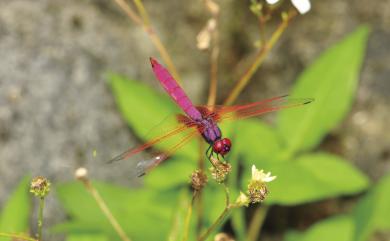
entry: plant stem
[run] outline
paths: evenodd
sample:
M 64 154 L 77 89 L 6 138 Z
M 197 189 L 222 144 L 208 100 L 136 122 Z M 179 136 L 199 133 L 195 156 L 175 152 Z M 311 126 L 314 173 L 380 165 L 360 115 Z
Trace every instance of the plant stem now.
M 5 237 L 9 237 L 9 238 L 25 240 L 30 241 L 39 241 L 39 240 L 29 237 L 17 234 L 6 233 L 0 232 L 0 236 Z
M 42 234 L 43 218 L 44 202 L 44 197 L 40 197 L 39 204 L 38 221 L 38 228 L 37 239 L 40 241 L 42 240 Z
M 194 202 L 198 192 L 196 191 L 198 190 L 194 190 L 191 202 L 190 202 L 187 213 L 185 221 L 184 232 L 183 239 L 181 240 L 186 241 L 188 240 L 188 236 L 190 223 Z
M 204 241 L 221 223 L 229 213 L 230 209 L 235 207 L 234 205 L 230 204 L 230 196 L 228 187 L 227 187 L 226 183 L 223 183 L 226 197 L 226 205 L 223 211 L 213 224 L 209 227 L 203 235 L 198 238 L 198 241 Z
M 181 84 L 181 79 L 175 66 L 167 50 L 160 39 L 155 32 L 151 24 L 146 10 L 141 0 L 134 0 L 136 6 L 139 13 L 141 17 L 136 13 L 132 9 L 129 4 L 127 4 L 125 0 L 114 0 L 119 6 L 127 15 L 132 21 L 143 28 L 145 32 L 151 40 L 154 45 L 159 52 L 164 61 L 167 65 L 167 67 L 175 79 Z
M 219 46 L 215 43 L 212 49 L 210 57 L 211 66 L 210 69 L 210 83 L 208 99 L 207 104 L 209 106 L 214 106 L 216 102 L 217 91 L 218 75 L 218 64 L 219 50 Z M 217 36 L 214 38 L 217 38 L 218 33 L 214 33 L 212 34 Z
M 248 230 L 247 241 L 256 241 L 260 235 L 261 229 L 262 226 L 269 208 L 269 207 L 265 205 L 263 206 L 258 206 L 255 211 L 249 226 Z
M 85 179 L 80 179 L 84 185 L 86 189 L 90 192 L 93 197 L 101 210 L 108 220 L 121 239 L 125 241 L 132 241 L 128 238 L 126 234 L 118 222 L 115 218 L 106 204 L 98 192 L 94 187 L 90 181 L 88 179 L 84 178 Z
M 141 0 L 133 0 L 137 8 L 137 9 L 143 20 L 143 23 L 147 26 L 149 27 L 150 25 L 150 21 L 147 13 Z
M 223 211 L 214 223 L 207 230 L 198 240 L 198 241 L 202 241 L 206 240 L 206 239 L 220 224 L 228 214 L 230 209 L 230 207 L 225 207 L 225 209 Z
M 209 106 L 214 106 L 216 102 L 217 91 L 218 75 L 218 62 L 220 49 L 219 46 L 219 33 L 218 28 L 219 24 L 219 7 L 217 7 L 218 10 L 210 11 L 213 15 L 213 20 L 215 20 L 215 26 L 211 33 L 211 41 L 212 47 L 210 55 L 210 83 L 208 99 L 207 104 Z M 209 3 L 209 5 L 217 4 L 212 1 L 210 1 L 208 4 L 205 0 L 206 7 Z
M 236 82 L 236 84 L 225 101 L 223 105 L 230 105 L 236 100 L 238 96 L 248 83 L 251 78 L 264 61 L 267 55 L 274 46 L 276 42 L 280 39 L 280 37 L 287 27 L 291 19 L 296 15 L 296 11 L 290 11 L 285 19 L 284 17 L 280 24 L 274 32 L 269 40 L 263 44 L 261 48 L 256 55 L 254 62 L 251 65 L 245 72 L 241 78 Z

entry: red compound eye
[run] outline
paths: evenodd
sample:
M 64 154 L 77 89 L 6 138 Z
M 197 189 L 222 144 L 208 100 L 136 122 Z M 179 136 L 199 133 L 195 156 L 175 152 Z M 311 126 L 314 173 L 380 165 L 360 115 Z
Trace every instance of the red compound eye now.
M 226 154 L 230 151 L 231 147 L 231 141 L 227 138 L 223 138 L 225 139 L 218 140 L 214 143 L 213 147 L 213 151 L 216 153 L 221 154 L 222 156 Z

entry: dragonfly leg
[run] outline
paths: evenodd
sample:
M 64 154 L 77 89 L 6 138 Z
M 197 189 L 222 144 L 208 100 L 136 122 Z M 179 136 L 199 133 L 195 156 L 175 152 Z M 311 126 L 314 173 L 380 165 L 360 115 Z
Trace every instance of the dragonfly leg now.
M 210 152 L 210 151 L 212 147 L 211 144 L 207 149 L 205 153 L 206 157 L 210 159 L 210 158 L 212 154 L 212 152 Z

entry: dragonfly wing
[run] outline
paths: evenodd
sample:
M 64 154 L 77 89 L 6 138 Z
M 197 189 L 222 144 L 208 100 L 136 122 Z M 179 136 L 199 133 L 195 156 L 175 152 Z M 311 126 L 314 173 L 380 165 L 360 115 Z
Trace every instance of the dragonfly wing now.
M 161 163 L 167 159 L 179 149 L 186 144 L 192 139 L 196 136 L 197 136 L 201 133 L 199 131 L 195 129 L 191 129 L 191 131 L 190 131 L 173 146 L 166 152 L 163 152 L 153 156 L 153 157 L 148 159 L 144 159 L 138 162 L 136 168 L 136 175 L 139 177 L 144 175 L 148 173 L 157 166 Z
M 258 116 L 263 114 L 280 110 L 290 108 L 301 106 L 312 102 L 315 99 L 309 98 L 290 98 L 287 96 L 280 96 L 261 101 L 248 104 L 244 105 L 228 106 L 224 107 L 215 107 L 215 120 L 219 122 L 221 121 L 243 119 L 255 116 Z
M 186 131 L 186 130 L 191 129 L 195 130 L 195 124 L 189 118 L 185 118 L 185 116 L 179 115 L 173 115 L 175 116 L 170 116 L 166 118 L 158 124 L 151 129 L 146 135 L 147 142 L 141 145 L 134 148 L 130 148 L 119 155 L 108 161 L 110 163 L 131 158 L 131 157 L 140 153 L 141 152 L 145 151 L 154 146 L 165 143 L 166 142 L 168 146 L 170 144 L 168 143 L 173 141 Z

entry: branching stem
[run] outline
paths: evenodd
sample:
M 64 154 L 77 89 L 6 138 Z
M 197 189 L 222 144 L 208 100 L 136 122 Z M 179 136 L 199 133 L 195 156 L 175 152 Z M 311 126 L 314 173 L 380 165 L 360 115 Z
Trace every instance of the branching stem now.
M 227 98 L 224 103 L 224 105 L 230 105 L 236 100 L 238 96 L 241 92 L 246 86 L 249 82 L 251 78 L 264 61 L 266 57 L 275 44 L 280 38 L 280 37 L 287 27 L 291 19 L 296 15 L 296 11 L 290 11 L 285 18 L 282 19 L 282 21 L 272 35 L 269 40 L 264 43 L 256 55 L 254 62 L 250 66 L 244 73 L 242 77 L 238 80 Z

